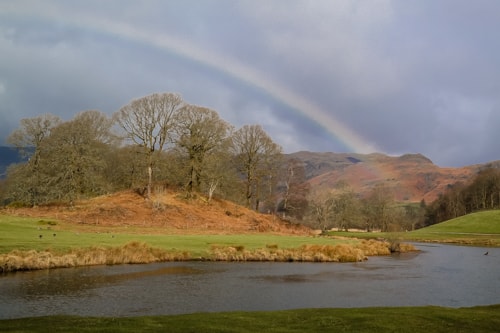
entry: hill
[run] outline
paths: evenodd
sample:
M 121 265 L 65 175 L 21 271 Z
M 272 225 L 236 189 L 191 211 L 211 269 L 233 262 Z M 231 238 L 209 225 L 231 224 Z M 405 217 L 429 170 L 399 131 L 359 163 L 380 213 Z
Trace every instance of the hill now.
M 467 182 L 479 171 L 487 166 L 500 167 L 500 161 L 477 165 L 468 166 L 460 168 L 444 168 L 437 166 L 428 158 L 420 154 L 407 154 L 400 156 L 390 156 L 378 153 L 368 154 L 340 153 L 316 153 L 303 151 L 287 155 L 287 159 L 296 159 L 302 162 L 306 172 L 306 177 L 312 188 L 318 191 L 335 188 L 337 184 L 343 182 L 349 185 L 354 191 L 362 196 L 369 192 L 377 184 L 383 184 L 394 192 L 397 201 L 404 202 L 418 202 L 423 199 L 427 202 L 433 201 L 450 186 L 458 182 Z
M 273 215 L 261 214 L 228 201 L 214 199 L 209 203 L 202 197 L 195 199 L 186 199 L 178 192 L 167 192 L 159 194 L 154 194 L 151 200 L 146 200 L 141 196 L 132 191 L 124 191 L 113 194 L 76 202 L 74 206 L 59 205 L 43 206 L 31 208 L 22 208 L 8 209 L 8 214 L 41 218 L 52 218 L 83 226 L 97 226 L 101 228 L 118 226 L 130 228 L 138 232 L 149 233 L 159 229 L 163 232 L 190 234 L 215 234 L 236 233 L 240 234 L 266 232 L 285 234 L 298 234 L 303 235 L 311 233 L 310 229 L 283 221 Z
M 500 210 L 493 210 L 489 211 L 483 211 L 470 214 L 456 218 L 417 230 L 406 233 L 401 237 L 408 241 L 417 241 L 462 244 L 478 246 L 491 246 L 496 247 L 500 246 Z
M 485 211 L 473 213 L 456 218 L 430 226 L 414 231 L 415 234 L 422 233 L 449 234 L 464 234 L 487 235 L 495 235 L 500 236 L 500 210 L 493 210 L 489 211 Z

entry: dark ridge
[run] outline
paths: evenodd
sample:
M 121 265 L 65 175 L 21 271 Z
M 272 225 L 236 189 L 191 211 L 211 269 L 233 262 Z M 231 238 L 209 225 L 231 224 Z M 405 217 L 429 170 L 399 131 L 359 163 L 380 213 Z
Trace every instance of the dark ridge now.
M 353 163 L 354 164 L 356 164 L 362 162 L 361 160 L 354 157 L 347 157 L 347 160 Z
M 412 160 L 427 163 L 433 164 L 433 163 L 430 159 L 423 155 L 419 153 L 417 154 L 405 154 L 399 157 L 400 160 Z

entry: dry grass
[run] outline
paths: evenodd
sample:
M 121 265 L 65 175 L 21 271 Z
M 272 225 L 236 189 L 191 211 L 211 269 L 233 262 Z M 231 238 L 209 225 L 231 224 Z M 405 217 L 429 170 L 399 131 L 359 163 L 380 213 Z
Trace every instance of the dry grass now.
M 132 191 L 121 191 L 113 194 L 76 202 L 74 206 L 53 205 L 30 208 L 11 208 L 6 211 L 8 215 L 54 219 L 68 222 L 79 227 L 110 227 L 139 227 L 149 233 L 159 229 L 170 233 L 211 234 L 229 234 L 270 233 L 292 235 L 311 235 L 311 230 L 305 226 L 292 224 L 282 221 L 276 215 L 261 214 L 228 201 L 214 198 L 209 204 L 202 196 L 187 200 L 174 191 L 167 191 L 153 195 L 152 200 L 147 200 Z
M 385 255 L 389 255 L 391 252 L 390 247 L 390 243 L 386 241 L 379 241 L 377 240 L 371 239 L 369 240 L 362 240 L 360 244 L 357 247 L 362 250 L 365 254 L 367 256 Z M 416 249 L 414 248 L 411 250 L 413 251 Z
M 132 242 L 120 247 L 95 247 L 79 249 L 74 249 L 67 253 L 57 253 L 49 250 L 43 251 L 29 250 L 31 251 L 23 251 L 15 250 L 7 254 L 0 255 L 0 272 L 7 272 L 29 270 L 47 269 L 69 267 L 96 265 L 133 264 L 158 262 L 163 261 L 174 261 L 189 260 L 190 256 L 187 252 L 177 253 L 168 252 L 164 250 L 153 248 L 144 243 L 138 242 Z
M 211 245 L 207 256 L 193 258 L 189 251 L 169 251 L 149 246 L 145 243 L 134 241 L 119 247 L 95 247 L 72 249 L 64 253 L 51 250 L 40 251 L 32 250 L 26 251 L 14 250 L 7 254 L 0 255 L 0 272 L 7 272 L 96 265 L 135 264 L 170 261 L 202 260 L 225 261 L 261 261 L 284 262 L 357 262 L 365 260 L 370 256 L 390 254 L 390 243 L 385 241 L 368 240 L 350 244 L 324 245 L 305 245 L 295 248 L 280 249 L 277 244 L 269 244 L 262 248 L 248 250 L 244 245 Z M 400 244 L 400 251 L 404 252 L 416 250 L 411 244 Z
M 253 250 L 245 250 L 243 246 L 222 246 L 216 245 L 211 247 L 211 260 L 222 261 L 264 261 L 287 262 L 297 261 L 298 262 L 359 262 L 367 259 L 367 256 L 382 255 L 389 255 L 391 252 L 390 247 L 390 243 L 384 241 L 370 240 L 364 240 L 357 244 L 317 245 L 304 245 L 298 248 L 290 249 L 279 249 L 276 245 L 267 246 L 264 248 Z M 411 244 L 405 244 L 400 247 L 401 252 L 417 251 Z

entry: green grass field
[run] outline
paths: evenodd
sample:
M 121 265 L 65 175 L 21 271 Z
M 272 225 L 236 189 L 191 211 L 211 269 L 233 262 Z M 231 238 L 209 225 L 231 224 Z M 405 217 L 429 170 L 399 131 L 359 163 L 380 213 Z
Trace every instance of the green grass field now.
M 295 236 L 289 236 L 268 234 L 218 235 L 192 235 L 160 234 L 157 229 L 154 234 L 145 234 L 143 229 L 140 234 L 135 230 L 122 227 L 113 229 L 102 229 L 98 227 L 81 227 L 77 228 L 73 225 L 52 220 L 47 220 L 0 215 L 0 254 L 9 252 L 13 250 L 43 250 L 50 249 L 54 251 L 65 252 L 72 248 L 83 248 L 95 246 L 122 246 L 133 241 L 143 242 L 153 247 L 168 250 L 191 252 L 192 257 L 201 256 L 208 252 L 213 245 L 226 246 L 243 246 L 249 250 L 263 248 L 269 245 L 276 245 L 280 248 L 297 248 L 304 244 L 317 245 L 332 245 L 349 242 L 355 242 L 355 240 L 338 240 L 319 237 Z
M 389 233 L 377 233 L 331 232 L 331 235 L 362 238 L 377 238 L 377 237 L 390 239 L 397 238 L 406 241 L 431 242 L 453 243 L 469 245 L 500 247 L 500 210 L 491 210 L 470 214 L 424 228 L 409 232 Z
M 301 332 L 410 332 L 417 333 L 466 332 L 483 333 L 496 332 L 500 326 L 500 305 L 481 307 L 461 308 L 423 307 L 328 309 L 313 309 L 260 312 L 248 312 L 208 313 L 168 316 L 113 318 L 94 318 L 59 316 L 0 320 L 0 331 L 5 332 L 160 332 L 233 332 L 237 333 L 250 332 L 280 332 L 284 333 Z
M 474 213 L 463 216 L 418 230 L 413 233 L 419 234 L 419 232 L 450 233 L 476 233 L 500 235 L 500 210 L 493 210 L 489 211 L 486 211 Z

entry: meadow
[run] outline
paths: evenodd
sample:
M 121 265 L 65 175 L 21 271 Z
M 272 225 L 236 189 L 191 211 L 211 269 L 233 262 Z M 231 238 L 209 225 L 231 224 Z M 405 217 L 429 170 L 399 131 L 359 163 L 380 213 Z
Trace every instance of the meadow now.
M 61 316 L 39 317 L 4 320 L 0 320 L 0 330 L 4 332 L 46 332 L 50 328 L 51 332 L 189 332 L 233 332 L 237 333 L 256 332 L 290 333 L 295 332 L 383 332 L 442 333 L 473 332 L 477 333 L 496 332 L 500 324 L 500 305 L 466 308 L 449 308 L 429 306 L 425 307 L 390 307 L 339 309 L 307 309 L 261 312 L 198 313 L 185 315 L 115 318 L 102 318 Z
M 369 256 L 390 254 L 389 243 L 375 240 L 340 239 L 336 238 L 274 234 L 269 233 L 239 234 L 199 234 L 189 235 L 165 234 L 155 229 L 119 227 L 77 226 L 73 224 L 54 220 L 0 215 L 0 271 L 7 272 L 26 270 L 108 264 L 148 263 L 163 261 L 210 260 L 215 261 L 303 261 L 326 262 L 351 262 L 364 260 Z M 406 250 L 414 250 L 409 246 Z
M 343 232 L 333 231 L 328 234 L 335 236 L 362 238 L 368 239 L 373 238 L 382 238 L 390 240 L 421 242 L 429 242 L 448 243 L 466 245 L 500 247 L 500 210 L 489 210 L 470 214 L 453 219 L 410 232 L 394 232 L 390 233 L 374 232 L 367 233 L 353 232 Z

